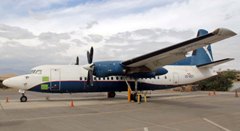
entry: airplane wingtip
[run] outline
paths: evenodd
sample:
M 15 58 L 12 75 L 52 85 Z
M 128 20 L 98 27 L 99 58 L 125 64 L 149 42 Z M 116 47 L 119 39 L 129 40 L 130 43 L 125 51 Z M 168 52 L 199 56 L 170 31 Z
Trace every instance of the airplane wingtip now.
M 229 29 L 225 28 L 220 28 L 216 29 L 214 32 L 213 30 L 213 34 L 225 36 L 229 36 L 229 37 L 237 35 L 238 34 L 233 31 Z

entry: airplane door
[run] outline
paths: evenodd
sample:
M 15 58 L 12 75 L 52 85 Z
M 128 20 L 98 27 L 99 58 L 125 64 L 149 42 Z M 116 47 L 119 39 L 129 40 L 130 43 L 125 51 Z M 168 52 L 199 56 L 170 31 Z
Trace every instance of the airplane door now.
M 173 84 L 178 84 L 179 82 L 179 74 L 175 72 L 173 74 Z
M 51 78 L 50 89 L 52 91 L 60 91 L 61 87 L 61 80 L 60 82 L 61 78 L 61 76 L 60 78 L 61 74 L 60 69 L 51 69 L 50 72 L 50 80 Z

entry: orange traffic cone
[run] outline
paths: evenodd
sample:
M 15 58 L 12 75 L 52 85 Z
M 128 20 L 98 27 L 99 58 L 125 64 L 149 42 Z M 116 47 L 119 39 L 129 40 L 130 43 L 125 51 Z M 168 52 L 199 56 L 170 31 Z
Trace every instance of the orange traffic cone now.
M 211 96 L 211 92 L 210 93 L 209 91 L 208 96 Z
M 10 102 L 9 101 L 8 97 L 6 97 L 6 103 Z
M 235 93 L 235 97 L 239 97 L 238 92 L 236 89 Z
M 70 107 L 74 107 L 74 104 L 73 99 L 70 103 Z

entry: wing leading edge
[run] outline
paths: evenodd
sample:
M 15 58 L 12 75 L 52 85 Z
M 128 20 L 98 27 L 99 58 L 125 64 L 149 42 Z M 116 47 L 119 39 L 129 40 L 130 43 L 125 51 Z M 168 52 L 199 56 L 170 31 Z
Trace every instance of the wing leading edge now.
M 204 46 L 223 40 L 233 36 L 237 34 L 236 33 L 228 29 L 223 28 L 219 28 L 214 31 L 203 36 L 191 39 L 171 46 L 152 52 L 132 59 L 124 61 L 122 63 L 126 68 L 128 74 L 140 72 L 145 72 L 152 71 L 158 68 L 178 61 L 184 59 L 187 52 L 191 51 Z

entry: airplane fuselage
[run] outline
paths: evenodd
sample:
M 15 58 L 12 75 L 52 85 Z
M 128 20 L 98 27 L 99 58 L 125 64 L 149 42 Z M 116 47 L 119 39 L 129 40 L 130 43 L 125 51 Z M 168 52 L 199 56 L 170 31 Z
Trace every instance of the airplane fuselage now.
M 87 72 L 82 66 L 76 65 L 44 65 L 33 68 L 31 74 L 23 75 L 8 79 L 8 83 L 12 83 L 11 87 L 24 90 L 28 90 L 32 91 L 50 93 L 66 93 L 89 92 L 108 92 L 123 91 L 127 91 L 127 87 L 126 80 L 128 81 L 131 86 L 132 90 L 134 90 L 134 78 L 127 77 L 123 76 L 96 77 L 94 76 L 93 86 L 87 84 Z M 153 78 L 146 78 L 138 79 L 138 90 L 156 90 L 167 89 L 196 82 L 197 81 L 208 78 L 217 74 L 208 68 L 202 68 L 200 69 L 195 66 L 184 66 L 169 65 L 163 67 L 168 70 L 168 74 L 156 76 Z

